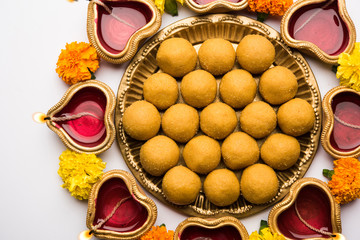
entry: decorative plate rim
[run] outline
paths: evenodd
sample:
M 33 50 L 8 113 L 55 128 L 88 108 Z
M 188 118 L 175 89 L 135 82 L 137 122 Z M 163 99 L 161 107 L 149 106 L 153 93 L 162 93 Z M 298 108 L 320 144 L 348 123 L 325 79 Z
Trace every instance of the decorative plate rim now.
M 118 89 L 117 104 L 115 115 L 115 123 L 117 131 L 117 140 L 124 160 L 131 171 L 143 187 L 144 187 L 154 196 L 159 200 L 180 212 L 193 216 L 218 216 L 231 215 L 240 218 L 251 215 L 263 210 L 281 200 L 288 191 L 292 183 L 305 174 L 314 157 L 318 147 L 318 143 L 320 135 L 321 121 L 321 101 L 320 92 L 313 74 L 309 66 L 306 61 L 299 52 L 293 52 L 285 44 L 276 30 L 264 24 L 252 19 L 242 16 L 226 14 L 213 14 L 209 15 L 191 17 L 180 20 L 164 28 L 155 35 L 141 48 L 133 59 L 129 64 L 123 76 Z M 205 26 L 212 23 L 238 25 L 250 28 L 278 42 L 283 47 L 287 54 L 291 56 L 298 65 L 303 74 L 311 96 L 315 113 L 315 125 L 309 134 L 311 139 L 304 154 L 306 154 L 299 162 L 299 169 L 293 177 L 286 180 L 281 186 L 277 195 L 268 203 L 260 205 L 247 205 L 243 207 L 235 209 L 230 207 L 218 208 L 215 210 L 207 211 L 202 208 L 192 205 L 181 206 L 173 204 L 166 200 L 162 190 L 153 184 L 150 184 L 141 166 L 135 161 L 128 143 L 127 138 L 122 127 L 121 117 L 125 110 L 125 102 L 126 92 L 129 90 L 132 77 L 141 62 L 146 60 L 146 56 L 165 39 L 183 30 L 198 26 Z

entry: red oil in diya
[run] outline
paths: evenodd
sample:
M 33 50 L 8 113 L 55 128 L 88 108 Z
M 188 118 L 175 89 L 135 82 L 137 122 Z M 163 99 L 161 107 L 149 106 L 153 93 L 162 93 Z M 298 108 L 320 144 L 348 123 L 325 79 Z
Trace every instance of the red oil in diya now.
M 202 239 L 211 240 L 241 240 L 242 238 L 238 230 L 234 227 L 229 225 L 230 226 L 225 226 L 217 228 L 211 229 L 198 226 L 192 226 L 186 227 L 182 233 L 181 232 L 180 240 L 198 240 Z
M 360 146 L 360 97 L 356 93 L 348 92 L 341 92 L 333 97 L 331 104 L 332 109 L 334 116 L 334 123 L 333 130 L 330 136 L 330 143 L 332 147 L 339 151 L 351 151 Z
M 129 232 L 134 231 L 138 229 L 144 225 L 148 218 L 148 213 L 145 207 L 143 206 L 137 201 L 132 197 L 125 183 L 122 179 L 118 178 L 112 178 L 103 183 L 103 184 L 100 188 L 96 201 L 96 211 L 94 220 L 92 225 L 100 225 L 99 229 L 114 231 L 119 232 Z M 121 203 L 117 209 L 116 206 L 120 201 Z M 105 222 L 102 221 L 107 218 L 109 219 Z M 115 212 L 112 211 L 116 208 Z
M 337 55 L 343 52 L 349 44 L 349 31 L 346 25 L 339 15 L 337 0 L 328 0 L 323 3 L 310 5 L 302 8 L 295 12 L 289 22 L 289 34 L 293 39 L 307 41 L 315 44 L 323 51 L 329 55 Z
M 194 2 L 200 5 L 203 5 L 213 2 L 218 0 L 194 0 Z M 243 0 L 225 0 L 232 3 L 242 2 L 241 1 Z
M 152 17 L 152 13 L 148 6 L 143 3 L 135 1 L 103 1 L 104 4 L 112 10 L 111 14 L 102 6 L 98 5 L 97 8 L 98 12 L 97 27 L 97 34 L 99 38 L 100 44 L 108 51 L 113 54 L 120 53 L 126 46 L 130 38 L 136 31 L 140 29 L 144 26 L 150 21 Z M 112 16 L 115 15 L 116 17 Z
M 302 188 L 298 194 L 296 201 L 292 206 L 280 214 L 277 220 L 277 222 L 280 232 L 287 238 L 296 240 L 312 238 L 329 238 L 329 236 L 312 230 L 302 222 L 297 214 L 295 208 L 295 204 L 300 216 L 308 223 L 308 224 L 317 229 L 326 232 L 333 232 L 331 221 L 331 211 L 330 202 L 328 197 L 324 191 L 317 187 L 311 186 L 306 186 Z
M 104 117 L 107 101 L 106 97 L 100 89 L 92 87 L 86 87 L 76 92 L 63 109 L 52 118 L 57 128 L 61 128 L 78 144 L 85 147 L 93 147 L 102 143 L 106 136 L 106 128 L 104 124 Z

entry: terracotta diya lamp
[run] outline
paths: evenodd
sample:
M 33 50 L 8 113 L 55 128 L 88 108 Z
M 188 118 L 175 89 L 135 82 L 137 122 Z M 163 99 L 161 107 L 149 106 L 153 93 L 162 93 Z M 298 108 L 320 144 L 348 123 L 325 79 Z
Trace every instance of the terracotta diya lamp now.
M 89 153 L 98 154 L 108 149 L 112 144 L 115 138 L 115 129 L 113 121 L 113 114 L 115 106 L 115 96 L 110 87 L 100 81 L 92 80 L 78 83 L 71 86 L 65 93 L 61 100 L 49 110 L 47 114 L 38 114 L 34 115 L 34 119 L 40 122 L 46 122 L 47 126 L 58 135 L 67 148 L 80 153 Z
M 321 142 L 324 149 L 332 156 L 337 159 L 339 158 L 350 157 L 358 158 L 360 155 L 360 93 L 352 89 L 343 86 L 339 86 L 330 90 L 324 97 L 322 105 L 323 105 L 323 113 L 324 117 L 323 124 L 323 128 L 321 138 Z
M 233 217 L 223 217 L 215 219 L 211 219 L 192 217 L 185 220 L 178 225 L 175 231 L 174 236 L 174 240 L 195 240 L 200 239 L 223 240 L 248 240 L 249 236 L 247 231 L 243 224 L 237 219 Z
M 236 11 L 244 9 L 248 6 L 248 1 L 246 0 L 186 0 L 184 1 L 186 5 L 186 6 L 195 12 L 200 13 L 217 12 L 221 12 Z
M 274 206 L 270 212 L 268 219 L 269 226 L 272 232 L 276 232 L 284 235 L 287 240 L 298 240 L 303 239 L 312 240 L 331 239 L 335 240 L 346 239 L 341 233 L 340 207 L 335 201 L 326 183 L 314 178 L 304 178 L 297 181 L 292 185 L 288 194 L 282 201 Z
M 287 11 L 284 15 L 281 22 L 281 35 L 286 44 L 301 51 L 314 55 L 324 62 L 330 64 L 336 64 L 340 54 L 343 52 L 349 53 L 353 50 L 356 39 L 356 32 L 355 27 L 346 10 L 345 0 L 304 0 L 302 1 L 296 1 Z
M 120 239 L 125 240 L 134 239 L 138 239 L 154 225 L 157 217 L 157 209 L 155 203 L 143 193 L 136 183 L 134 177 L 128 172 L 121 170 L 113 170 L 104 174 L 100 181 L 93 185 L 91 192 L 89 196 L 86 224 L 90 231 L 84 231 L 80 236 L 80 240 L 90 239 L 92 235 L 102 239 Z
M 88 6 L 87 31 L 90 43 L 95 47 L 99 55 L 105 60 L 117 64 L 125 62 L 131 59 L 135 54 L 139 46 L 143 40 L 157 32 L 161 25 L 161 15 L 159 11 L 152 0 L 91 0 Z

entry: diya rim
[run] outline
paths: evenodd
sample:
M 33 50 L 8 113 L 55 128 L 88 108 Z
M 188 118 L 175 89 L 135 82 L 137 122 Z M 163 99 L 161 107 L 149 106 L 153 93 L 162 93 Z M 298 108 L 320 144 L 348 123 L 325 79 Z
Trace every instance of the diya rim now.
M 113 121 L 113 115 L 115 107 L 115 95 L 110 87 L 104 83 L 96 80 L 88 80 L 86 81 L 80 82 L 73 85 L 68 89 L 58 103 L 51 108 L 47 113 L 47 117 L 51 117 L 55 115 L 65 107 L 76 93 L 80 90 L 84 88 L 91 87 L 99 89 L 103 93 L 106 98 L 106 107 L 104 115 L 104 124 L 106 131 L 106 137 L 102 143 L 94 147 L 86 147 L 79 144 L 74 141 L 68 134 L 64 129 L 56 127 L 55 123 L 50 119 L 46 120 L 47 126 L 59 136 L 61 140 L 67 148 L 78 153 L 99 154 L 107 150 L 112 144 L 115 138 L 115 127 Z
M 138 2 L 146 5 L 152 13 L 152 17 L 150 21 L 144 26 L 132 34 L 129 38 L 124 49 L 118 53 L 114 54 L 105 49 L 100 42 L 98 35 L 98 28 L 97 24 L 95 20 L 98 18 L 98 14 L 97 7 L 99 7 L 94 1 L 90 1 L 88 5 L 87 24 L 87 33 L 89 41 L 95 48 L 100 57 L 109 62 L 116 64 L 120 64 L 129 60 L 134 56 L 137 51 L 139 46 L 146 38 L 151 36 L 156 33 L 159 29 L 161 25 L 161 15 L 155 4 L 152 0 L 129 0 L 132 2 Z M 120 0 L 106 0 L 109 2 L 120 2 Z
M 317 57 L 322 61 L 328 64 L 336 64 L 339 58 L 340 54 L 336 55 L 330 55 L 326 53 L 313 43 L 306 41 L 301 40 L 297 40 L 290 36 L 289 30 L 289 26 L 290 20 L 294 13 L 305 6 L 322 3 L 328 2 L 330 0 L 303 0 L 294 2 L 291 6 L 285 13 L 281 20 L 280 31 L 282 39 L 284 40 L 286 44 L 303 52 Z M 349 33 L 349 42 L 346 48 L 343 52 L 350 53 L 353 49 L 355 45 L 356 39 L 356 29 L 346 9 L 345 0 L 335 0 L 338 4 L 339 14 L 342 19 L 345 23 Z M 335 1 L 331 0 L 330 1 Z
M 268 218 L 268 223 L 270 228 L 272 232 L 282 234 L 278 226 L 277 221 L 278 217 L 287 209 L 291 207 L 296 201 L 297 196 L 304 187 L 308 186 L 312 186 L 317 188 L 321 190 L 325 193 L 328 198 L 331 211 L 330 213 L 331 219 L 331 224 L 333 233 L 341 233 L 342 229 L 341 228 L 340 205 L 336 201 L 331 193 L 329 188 L 326 183 L 318 179 L 314 178 L 303 178 L 298 180 L 290 187 L 290 191 L 283 200 L 275 205 L 270 211 Z M 305 238 L 307 239 L 320 240 L 325 238 Z M 286 237 L 285 237 L 286 240 L 292 240 Z
M 350 151 L 341 151 L 334 148 L 331 144 L 330 138 L 332 133 L 334 129 L 334 121 L 335 123 L 334 113 L 332 109 L 332 101 L 334 97 L 338 94 L 343 93 L 352 93 L 356 94 L 360 97 L 360 93 L 350 88 L 343 86 L 337 86 L 325 94 L 322 104 L 323 106 L 323 128 L 321 136 L 321 143 L 325 151 L 331 155 L 332 157 L 336 159 L 348 157 L 358 158 L 360 155 L 360 145 L 354 149 Z
M 148 213 L 147 219 L 143 225 L 139 228 L 133 231 L 127 232 L 119 232 L 99 229 L 93 230 L 95 236 L 103 239 L 116 240 L 122 239 L 123 240 L 133 240 L 137 239 L 149 230 L 151 229 L 155 222 L 157 217 L 157 208 L 155 202 L 151 198 L 147 197 L 143 191 L 138 186 L 136 182 L 134 177 L 129 173 L 123 170 L 111 170 L 106 172 L 98 182 L 94 184 L 89 195 L 87 215 L 86 220 L 86 224 L 89 230 L 93 229 L 93 224 L 95 216 L 96 210 L 96 202 L 99 191 L 102 185 L 107 181 L 113 178 L 118 178 L 122 180 L 125 184 L 134 200 L 138 202 L 144 207 L 145 207 Z
M 213 229 L 220 228 L 226 226 L 231 226 L 235 228 L 238 232 L 240 235 L 242 240 L 247 240 L 249 239 L 249 235 L 245 227 L 239 220 L 234 217 L 228 216 L 224 216 L 226 217 L 214 218 L 209 218 L 191 217 L 186 219 L 178 225 L 174 233 L 174 240 L 180 240 L 181 235 L 184 230 L 188 227 L 195 226 L 204 228 L 209 229 Z
M 199 4 L 194 1 L 196 0 L 184 0 L 185 5 L 190 9 L 195 12 L 198 13 L 215 13 L 233 11 L 238 11 L 247 8 L 248 4 L 248 0 L 239 0 L 239 1 L 235 3 L 225 0 L 212 1 L 212 2 L 205 4 Z

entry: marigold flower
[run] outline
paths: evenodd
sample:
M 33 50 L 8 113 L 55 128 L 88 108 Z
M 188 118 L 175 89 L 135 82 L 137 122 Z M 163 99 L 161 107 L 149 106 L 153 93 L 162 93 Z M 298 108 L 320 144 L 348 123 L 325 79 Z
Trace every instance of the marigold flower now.
M 292 4 L 294 0 L 248 0 L 248 4 L 249 8 L 250 11 L 260 13 L 264 13 L 276 16 L 283 16 L 286 11 Z
M 88 80 L 92 78 L 91 72 L 95 72 L 99 67 L 99 58 L 95 48 L 89 44 L 84 42 L 77 43 L 76 41 L 69 44 L 67 43 L 65 49 L 62 49 L 58 59 L 56 71 L 61 78 L 68 84 L 74 84 L 80 81 Z
M 151 230 L 146 233 L 146 234 L 142 236 L 140 240 L 173 240 L 174 231 L 171 230 L 167 231 L 166 227 L 163 225 L 159 226 L 153 226 Z
M 331 192 L 334 196 L 336 201 L 340 204 L 345 204 L 356 199 L 356 198 L 360 198 L 360 163 L 358 159 L 352 158 L 345 158 L 334 161 L 334 173 L 331 179 L 328 183 L 328 185 L 331 190 Z
M 166 9 L 165 8 L 165 2 L 167 1 L 171 1 L 169 0 L 154 0 L 155 5 L 156 5 L 159 10 L 162 15 Z M 182 6 L 184 2 L 184 1 L 185 0 L 176 0 L 176 2 L 179 2 Z M 176 6 L 177 5 L 173 6 L 176 7 Z M 177 10 L 176 11 L 177 13 Z
M 249 236 L 249 240 L 285 240 L 285 237 L 282 235 L 278 235 L 280 234 L 274 233 L 274 234 L 271 232 L 269 227 L 267 227 L 262 229 L 260 234 L 256 231 L 255 231 Z
M 357 91 L 360 91 L 360 42 L 357 42 L 351 54 L 345 53 L 341 53 L 339 56 L 338 63 L 339 65 L 337 69 L 336 77 L 340 79 L 340 85 L 346 86 L 352 88 Z
M 59 158 L 60 160 L 58 174 L 62 179 L 64 183 L 61 187 L 66 188 L 70 191 L 71 195 L 80 200 L 88 199 L 89 194 L 93 184 L 97 182 L 101 177 L 103 173 L 106 163 L 104 162 L 94 154 L 77 153 L 67 149 L 61 154 Z

